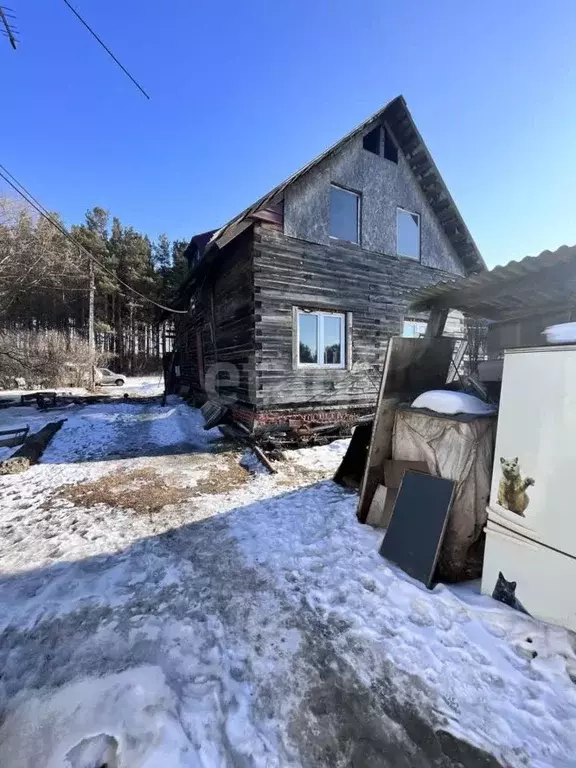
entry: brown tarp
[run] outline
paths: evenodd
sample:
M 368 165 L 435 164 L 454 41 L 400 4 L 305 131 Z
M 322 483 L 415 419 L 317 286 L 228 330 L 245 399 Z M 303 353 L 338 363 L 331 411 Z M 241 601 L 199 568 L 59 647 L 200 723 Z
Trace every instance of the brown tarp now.
M 402 407 L 397 410 L 393 438 L 392 455 L 395 460 L 426 461 L 431 475 L 454 480 L 456 485 L 452 506 L 438 563 L 437 578 L 448 581 L 456 581 L 480 576 L 482 563 L 483 531 L 487 517 L 486 509 L 489 496 L 496 425 L 496 416 L 482 417 L 466 415 L 446 416 L 425 410 Z

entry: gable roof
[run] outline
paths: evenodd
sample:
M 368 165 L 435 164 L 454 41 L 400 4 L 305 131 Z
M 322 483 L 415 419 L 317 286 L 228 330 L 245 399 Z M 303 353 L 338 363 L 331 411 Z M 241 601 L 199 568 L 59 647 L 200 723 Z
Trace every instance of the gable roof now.
M 313 168 L 323 162 L 356 136 L 379 123 L 385 124 L 401 149 L 422 191 L 468 274 L 486 270 L 486 265 L 417 128 L 407 106 L 404 98 L 400 95 L 388 103 L 381 109 L 298 171 L 270 191 L 214 233 L 207 245 L 206 251 L 216 247 L 221 248 L 250 226 L 260 210 L 269 208 L 280 202 L 286 189 Z

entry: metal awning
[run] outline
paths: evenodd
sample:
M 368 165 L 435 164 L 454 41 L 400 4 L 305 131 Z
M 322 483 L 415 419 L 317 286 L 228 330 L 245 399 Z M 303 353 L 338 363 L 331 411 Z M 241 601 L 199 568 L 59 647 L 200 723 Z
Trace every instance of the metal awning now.
M 576 306 L 576 246 L 564 246 L 555 251 L 546 251 L 535 257 L 528 256 L 519 261 L 512 261 L 504 266 L 499 266 L 487 272 L 456 280 L 441 282 L 417 291 L 412 297 L 411 310 L 418 311 L 454 309 L 476 316 L 492 320 L 511 319 L 565 307 Z

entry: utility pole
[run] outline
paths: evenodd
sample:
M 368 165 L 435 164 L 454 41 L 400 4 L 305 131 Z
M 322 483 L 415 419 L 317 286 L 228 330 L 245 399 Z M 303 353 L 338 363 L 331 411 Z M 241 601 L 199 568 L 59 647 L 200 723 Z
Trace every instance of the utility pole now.
M 95 301 L 95 283 L 94 264 L 93 259 L 89 256 L 89 300 L 88 323 L 88 332 L 89 354 L 90 365 L 89 384 L 91 390 L 94 389 L 95 383 L 95 331 L 94 327 L 95 319 L 94 315 Z
M 134 309 L 135 305 L 133 301 L 128 302 L 129 312 L 129 351 L 130 361 L 129 366 L 131 375 L 134 375 L 134 351 L 135 347 L 134 340 Z
M 17 46 L 17 40 L 15 36 L 16 29 L 15 29 L 14 25 L 9 22 L 8 17 L 14 18 L 13 14 L 9 12 L 9 9 L 0 6 L 0 23 L 1 21 L 5 29 L 0 30 L 8 39 L 13 49 L 16 50 Z

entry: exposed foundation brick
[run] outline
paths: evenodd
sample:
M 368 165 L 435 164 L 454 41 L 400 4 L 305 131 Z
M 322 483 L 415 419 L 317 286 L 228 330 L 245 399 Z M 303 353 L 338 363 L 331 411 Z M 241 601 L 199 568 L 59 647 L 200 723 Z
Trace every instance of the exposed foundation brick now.
M 374 409 L 362 408 L 345 410 L 341 409 L 324 409 L 300 411 L 292 410 L 262 411 L 257 412 L 242 404 L 226 404 L 230 418 L 243 424 L 252 431 L 256 429 L 274 425 L 286 425 L 290 428 L 296 430 L 306 425 L 311 426 L 325 424 L 339 423 L 346 427 L 352 427 L 360 417 L 371 414 Z M 194 398 L 190 392 L 190 399 L 194 400 L 194 404 L 198 407 L 206 400 L 205 396 Z
M 276 424 L 286 424 L 295 429 L 305 425 L 322 424 L 341 423 L 346 426 L 352 426 L 360 417 L 371 413 L 372 409 L 361 408 L 363 409 L 345 410 L 318 410 L 301 412 L 297 411 L 276 411 L 258 412 L 255 419 L 254 427 L 264 427 Z
M 255 422 L 255 413 L 250 409 L 240 405 L 235 404 L 228 406 L 228 410 L 229 414 L 232 419 L 243 424 L 251 430 L 252 430 Z

